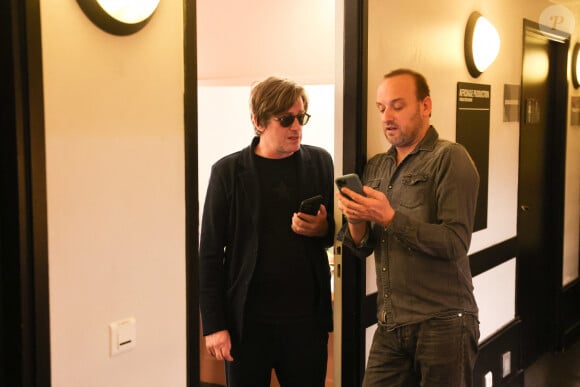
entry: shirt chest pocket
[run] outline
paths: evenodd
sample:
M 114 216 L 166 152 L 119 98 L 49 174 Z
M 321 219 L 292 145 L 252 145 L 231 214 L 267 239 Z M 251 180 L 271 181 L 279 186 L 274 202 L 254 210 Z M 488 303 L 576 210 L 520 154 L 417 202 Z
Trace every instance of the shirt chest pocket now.
M 429 175 L 422 173 L 414 173 L 412 174 L 405 174 L 401 180 L 402 183 L 400 205 L 409 208 L 415 208 L 422 205 L 428 199 L 426 198 L 428 187 Z

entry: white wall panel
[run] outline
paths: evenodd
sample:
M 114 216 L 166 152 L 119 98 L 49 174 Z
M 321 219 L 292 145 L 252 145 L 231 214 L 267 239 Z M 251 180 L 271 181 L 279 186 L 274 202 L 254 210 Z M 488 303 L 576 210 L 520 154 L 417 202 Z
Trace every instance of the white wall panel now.
M 76 1 L 41 0 L 42 44 L 43 48 L 47 181 L 52 385 L 60 387 L 186 386 L 185 219 L 183 95 L 184 89 L 182 3 L 162 1 L 149 24 L 136 34 L 122 37 L 111 35 L 97 28 L 82 12 Z M 137 345 L 132 350 L 114 357 L 109 356 L 109 323 L 129 317 L 136 318 Z
M 484 340 L 494 333 L 502 327 L 510 323 L 515 317 L 515 295 L 516 259 L 514 258 L 479 275 L 474 278 L 474 292 L 479 309 L 480 331 L 480 342 Z

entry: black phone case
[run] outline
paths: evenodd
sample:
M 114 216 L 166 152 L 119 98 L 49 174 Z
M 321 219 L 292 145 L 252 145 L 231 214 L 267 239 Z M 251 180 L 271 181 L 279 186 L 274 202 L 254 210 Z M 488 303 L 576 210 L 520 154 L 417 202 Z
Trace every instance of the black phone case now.
M 323 197 L 320 195 L 316 195 L 316 196 L 303 200 L 300 204 L 299 208 L 299 212 L 300 212 L 312 215 L 316 215 L 322 202 Z
M 346 187 L 364 196 L 365 196 L 362 188 L 362 184 L 358 175 L 353 173 L 354 174 L 349 174 L 336 178 L 335 182 L 339 190 L 344 187 Z M 347 196 L 341 192 L 342 195 Z

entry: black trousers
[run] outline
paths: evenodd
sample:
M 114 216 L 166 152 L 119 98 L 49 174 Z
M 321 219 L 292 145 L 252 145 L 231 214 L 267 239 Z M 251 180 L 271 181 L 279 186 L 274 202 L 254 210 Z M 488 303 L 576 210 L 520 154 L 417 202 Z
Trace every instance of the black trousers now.
M 324 387 L 327 367 L 328 346 L 328 332 L 324 331 L 316 321 L 295 323 L 268 323 L 246 322 L 242 343 L 233 344 L 232 353 L 234 362 L 226 362 L 226 378 L 228 387 L 270 387 L 272 370 L 274 369 L 281 387 Z

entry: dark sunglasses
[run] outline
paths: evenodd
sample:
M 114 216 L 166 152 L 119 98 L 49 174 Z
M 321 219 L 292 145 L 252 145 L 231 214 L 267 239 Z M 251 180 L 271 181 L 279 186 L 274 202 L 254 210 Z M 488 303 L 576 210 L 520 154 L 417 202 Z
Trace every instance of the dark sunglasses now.
M 279 117 L 274 117 L 275 120 L 279 121 L 281 126 L 284 127 L 290 127 L 293 123 L 295 118 L 296 119 L 297 119 L 300 125 L 305 125 L 308 123 L 309 119 L 312 116 L 307 113 L 299 113 L 301 114 L 293 115 L 287 115 Z

